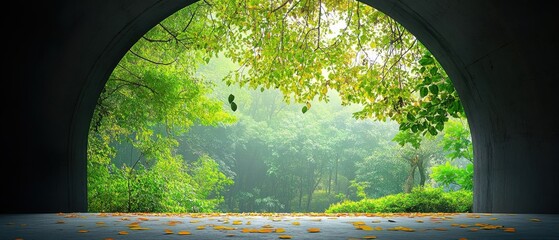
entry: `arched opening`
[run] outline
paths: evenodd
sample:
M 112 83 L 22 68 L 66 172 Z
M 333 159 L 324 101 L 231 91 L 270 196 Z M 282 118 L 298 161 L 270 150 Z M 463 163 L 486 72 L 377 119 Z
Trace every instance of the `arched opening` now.
M 197 58 L 208 62 L 221 51 L 240 66 L 226 81 L 250 86 L 263 92 L 270 88 L 279 89 L 286 99 L 293 98 L 302 108 L 303 115 L 309 111 L 315 99 L 326 101 L 331 97 L 327 91 L 335 91 L 342 105 L 360 104 L 361 108 L 353 114 L 360 119 L 371 117 L 379 120 L 394 119 L 400 123 L 400 128 L 406 136 L 398 136 L 397 143 L 414 145 L 416 156 L 405 156 L 411 167 L 404 191 L 410 193 L 415 181 L 414 175 L 417 168 L 420 185 L 426 185 L 428 160 L 442 161 L 432 154 L 419 149 L 419 137 L 426 134 L 435 135 L 442 132 L 448 117 L 460 117 L 461 106 L 448 77 L 432 57 L 417 40 L 392 20 L 369 8 L 355 2 L 328 5 L 317 2 L 300 7 L 293 3 L 253 12 L 248 11 L 262 6 L 211 5 L 204 1 L 185 10 L 160 23 L 131 48 L 112 73 L 98 103 L 92 126 L 92 134 L 101 136 L 90 138 L 90 146 L 98 146 L 88 156 L 98 162 L 104 161 L 110 154 L 104 153 L 112 140 L 110 136 L 122 134 L 138 150 L 137 160 L 129 159 L 124 176 L 129 178 L 136 171 L 135 166 L 151 165 L 141 158 L 164 158 L 173 151 L 160 151 L 159 146 L 152 137 L 163 138 L 165 134 L 152 134 L 159 128 L 165 129 L 167 135 L 173 135 L 174 130 L 183 131 L 178 125 L 189 125 L 193 121 L 220 122 L 227 118 L 215 120 L 207 116 L 213 114 L 224 116 L 224 113 L 216 111 L 213 104 L 196 95 L 188 96 L 190 89 L 199 90 L 195 82 L 204 82 L 204 78 L 194 79 Z M 302 211 L 303 181 L 311 181 L 310 187 L 305 185 L 306 211 L 310 211 L 313 193 L 325 175 L 320 172 L 310 180 L 297 176 L 300 182 L 298 210 Z M 314 143 L 333 150 L 320 158 L 341 154 L 343 150 L 328 145 L 327 141 L 320 142 L 318 133 Z M 335 162 L 324 163 L 310 154 L 301 160 L 314 159 L 313 168 L 333 168 Z M 131 179 L 128 179 L 128 211 L 132 211 L 131 204 Z M 367 183 L 362 175 L 359 180 L 348 177 L 356 186 Z M 179 112 L 190 119 L 158 111 L 167 108 L 171 112 Z M 229 102 L 233 111 L 237 108 L 232 94 Z M 246 17 L 235 18 L 239 11 L 249 12 Z M 95 192 L 111 189 L 109 185 L 101 185 Z M 282 20 L 273 24 L 271 19 L 276 17 L 277 10 Z M 178 97 L 186 102 L 173 107 Z M 109 134 L 103 131 L 104 123 L 109 124 Z M 366 28 L 372 29 L 371 34 L 359 32 Z M 219 46 L 225 41 L 236 47 Z M 168 81 L 185 82 L 174 86 Z M 293 179 L 283 185 L 296 185 Z M 106 138 L 111 139 L 108 143 L 98 143 Z M 193 62 L 192 66 L 182 63 L 188 60 Z M 160 126 L 148 126 L 152 122 L 157 122 Z M 97 203 L 113 199 L 108 196 Z M 169 96 L 164 91 L 168 91 L 178 96 Z M 228 20 L 225 25 L 214 24 Z M 179 49 L 176 54 L 168 48 Z M 204 7 L 214 11 L 205 13 Z M 245 19 L 259 17 L 265 20 Z M 144 121 L 147 127 L 137 125 Z M 289 205 L 289 199 L 280 205 Z M 324 118 L 332 114 L 323 112 Z M 339 176 L 337 167 L 334 179 Z M 247 70 L 249 77 L 242 76 Z M 264 107 L 256 105 L 253 110 Z M 295 142 L 285 144 L 303 145 Z M 267 117 L 272 119 L 274 111 Z M 111 211 L 122 211 L 122 207 Z M 298 169 L 305 169 L 304 163 Z M 304 25 L 299 30 L 296 25 Z M 162 53 L 152 53 L 161 49 Z M 469 161 L 474 161 L 470 153 Z M 202 114 L 195 112 L 205 110 Z

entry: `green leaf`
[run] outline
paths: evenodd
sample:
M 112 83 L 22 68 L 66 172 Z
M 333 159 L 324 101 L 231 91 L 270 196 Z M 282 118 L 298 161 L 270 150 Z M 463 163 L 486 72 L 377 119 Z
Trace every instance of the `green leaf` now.
M 430 74 L 432 75 L 436 75 L 438 72 L 438 71 L 437 67 L 432 67 L 430 70 Z
M 235 102 L 231 102 L 231 110 L 235 112 L 237 110 L 237 106 Z
M 303 114 L 307 112 L 308 110 L 307 106 L 305 106 L 302 108 L 302 112 Z
M 444 128 L 444 124 L 442 122 L 438 122 L 440 123 L 437 123 L 435 127 L 438 131 L 442 131 Z
M 422 87 L 420 90 L 420 95 L 422 98 L 427 96 L 427 95 L 429 91 L 426 87 Z
M 412 122 L 416 119 L 415 118 L 412 114 L 408 112 L 406 116 L 408 121 Z
M 420 65 L 425 66 L 430 65 L 434 63 L 434 59 L 433 58 L 424 56 L 419 62 Z
M 429 89 L 432 94 L 437 95 L 439 91 L 439 89 L 437 85 L 433 85 L 429 86 Z
M 429 133 L 433 136 L 436 136 L 438 132 L 437 131 L 437 130 L 433 127 L 432 126 L 428 128 Z
M 231 104 L 232 104 L 235 98 L 236 97 L 232 94 L 230 94 L 228 98 L 228 102 Z

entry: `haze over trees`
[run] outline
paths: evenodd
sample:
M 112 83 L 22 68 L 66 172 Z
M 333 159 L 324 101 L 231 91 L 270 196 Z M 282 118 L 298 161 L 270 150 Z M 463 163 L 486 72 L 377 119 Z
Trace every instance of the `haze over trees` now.
M 323 211 L 334 202 L 380 197 L 401 192 L 411 192 L 415 186 L 430 185 L 430 167 L 450 161 L 433 172 L 433 178 L 447 189 L 472 188 L 468 181 L 471 171 L 457 168 L 462 158 L 473 162 L 468 131 L 459 99 L 448 77 L 429 52 L 399 24 L 374 9 L 355 1 L 236 1 L 217 0 L 199 2 L 179 11 L 154 27 L 133 46 L 114 69 L 99 99 L 91 124 L 88 146 L 88 185 L 89 207 L 91 211 L 119 211 L 201 212 L 214 211 Z

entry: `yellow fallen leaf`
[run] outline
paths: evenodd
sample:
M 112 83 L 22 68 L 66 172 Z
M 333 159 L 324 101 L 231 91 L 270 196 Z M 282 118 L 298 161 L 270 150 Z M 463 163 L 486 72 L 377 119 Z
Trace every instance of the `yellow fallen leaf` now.
M 275 231 L 277 233 L 281 233 L 285 232 L 285 229 L 283 228 L 276 228 Z
M 85 233 L 89 232 L 89 230 L 85 230 L 81 229 L 83 230 L 78 230 L 79 233 Z
M 130 234 L 126 231 L 121 231 L 117 233 L 120 235 L 126 235 Z
M 378 220 L 374 220 L 374 221 L 371 222 L 373 223 L 380 223 L 382 221 Z
M 130 230 L 149 230 L 150 228 L 143 227 L 139 226 L 132 226 L 134 227 L 129 227 Z
M 232 225 L 242 225 L 242 221 L 238 220 L 234 221 L 233 220 Z
M 216 226 L 215 225 L 214 230 L 234 230 L 237 228 L 225 226 Z
M 389 231 L 398 231 L 411 232 L 415 232 L 415 230 L 411 228 L 401 226 L 397 226 L 397 227 L 386 229 Z
M 498 220 L 498 218 L 490 218 L 490 220 Z
M 382 227 L 378 226 L 376 226 L 375 229 L 377 231 L 381 231 L 384 229 Z
M 247 221 L 246 224 L 247 225 L 251 225 L 251 221 Z
M 434 230 L 441 231 L 447 231 L 447 229 L 445 228 L 434 228 Z
M 133 222 L 127 225 L 128 227 L 132 227 L 139 226 L 139 222 Z
M 504 228 L 503 231 L 506 232 L 512 233 L 516 232 L 516 229 L 511 227 L 509 228 Z
M 169 229 L 164 229 L 164 231 L 166 235 L 171 234 L 175 233 L 171 230 Z
M 196 229 L 199 230 L 204 230 L 205 228 L 205 226 L 197 226 Z
M 227 234 L 226 237 L 234 237 L 236 235 L 234 234 Z
M 422 220 L 416 220 L 417 223 L 424 223 L 424 221 Z
M 359 225 L 355 227 L 357 228 L 355 229 L 366 231 L 370 231 L 374 230 L 373 227 L 365 225 Z
M 362 238 L 367 239 L 375 239 L 378 237 L 374 236 L 365 236 Z
M 466 238 L 459 238 L 459 240 L 469 240 Z
M 293 224 L 291 225 L 294 225 L 299 226 L 300 224 L 301 223 L 296 221 L 291 223 Z
M 168 221 L 167 225 L 172 226 L 174 226 L 179 223 L 183 223 L 181 221 L 177 221 L 171 220 L 172 221 Z
M 310 233 L 316 233 L 320 232 L 320 229 L 318 228 L 309 228 L 306 230 Z
M 278 238 L 281 239 L 292 239 L 292 236 L 288 235 L 279 235 Z
M 188 231 L 180 231 L 176 234 L 181 235 L 190 235 L 192 234 Z
M 262 228 L 258 230 L 258 233 L 270 233 L 274 231 L 272 228 Z

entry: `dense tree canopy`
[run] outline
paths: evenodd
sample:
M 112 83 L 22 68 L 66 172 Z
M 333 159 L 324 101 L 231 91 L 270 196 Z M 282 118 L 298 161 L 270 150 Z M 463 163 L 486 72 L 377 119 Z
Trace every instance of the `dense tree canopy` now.
M 445 129 L 445 123 L 452 117 L 463 117 L 463 109 L 449 78 L 431 54 L 409 33 L 400 25 L 380 12 L 354 0 L 342 1 L 321 0 L 249 1 L 214 0 L 197 2 L 179 11 L 154 27 L 133 46 L 114 69 L 98 101 L 91 124 L 88 146 L 88 175 L 90 209 L 97 211 L 214 211 L 223 202 L 228 210 L 278 211 L 283 210 L 312 211 L 313 198 L 317 193 L 327 204 L 341 199 L 362 196 L 382 196 L 404 190 L 408 191 L 416 184 L 423 185 L 428 177 L 426 167 L 440 156 L 419 146 L 424 134 L 436 135 Z M 364 123 L 351 125 L 342 113 L 361 120 L 378 120 L 397 123 L 401 132 L 395 139 L 402 144 L 412 143 L 413 147 L 398 150 L 399 156 L 387 152 L 399 148 L 385 138 L 396 133 L 379 125 Z M 468 153 L 468 141 L 447 141 L 445 147 L 454 149 L 451 158 L 472 158 Z M 346 108 L 333 110 L 322 106 L 320 102 L 334 102 Z M 216 59 L 221 59 L 214 69 L 202 68 Z M 252 90 L 226 90 L 226 86 L 247 87 Z M 227 128 L 240 118 L 244 119 L 235 125 L 239 129 Z M 224 187 L 233 184 L 234 195 Z M 251 185 L 256 178 L 268 180 Z M 122 154 L 122 149 L 130 149 L 130 155 Z M 200 126 L 215 126 L 212 131 Z M 362 132 L 359 137 L 349 132 Z M 414 177 L 417 168 L 420 177 Z

